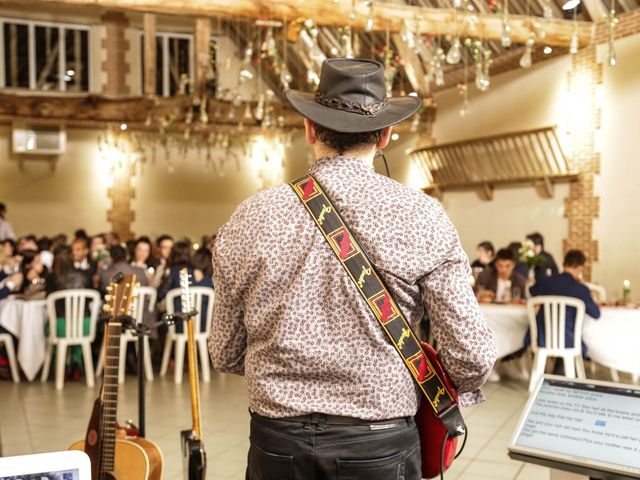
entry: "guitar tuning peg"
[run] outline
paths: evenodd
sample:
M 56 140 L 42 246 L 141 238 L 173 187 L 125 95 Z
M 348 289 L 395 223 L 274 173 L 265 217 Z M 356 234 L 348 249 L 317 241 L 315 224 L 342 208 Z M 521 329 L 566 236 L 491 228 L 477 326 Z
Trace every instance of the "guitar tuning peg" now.
M 105 300 L 106 302 L 110 302 L 113 298 L 114 297 L 110 294 L 106 294 L 108 295 L 105 295 Z
M 108 292 L 112 292 L 113 291 L 113 287 L 112 285 L 108 285 L 106 288 L 107 293 Z
M 112 310 L 112 309 L 111 305 L 107 304 L 106 303 L 103 307 L 103 311 L 106 313 L 110 313 Z

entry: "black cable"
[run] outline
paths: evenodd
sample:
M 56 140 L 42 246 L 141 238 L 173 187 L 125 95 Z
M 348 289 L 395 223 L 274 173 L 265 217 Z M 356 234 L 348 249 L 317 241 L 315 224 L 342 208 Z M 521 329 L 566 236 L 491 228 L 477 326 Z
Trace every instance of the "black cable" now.
M 464 450 L 466 443 L 468 435 L 468 428 L 465 424 L 465 430 L 464 437 L 461 448 L 460 449 L 456 455 L 454 459 L 454 460 L 458 458 L 462 453 Z
M 383 152 L 384 151 L 378 150 L 377 150 L 374 158 L 380 156 L 381 156 L 384 162 L 385 169 L 386 171 L 386 175 L 390 178 L 391 178 L 390 174 L 386 157 Z

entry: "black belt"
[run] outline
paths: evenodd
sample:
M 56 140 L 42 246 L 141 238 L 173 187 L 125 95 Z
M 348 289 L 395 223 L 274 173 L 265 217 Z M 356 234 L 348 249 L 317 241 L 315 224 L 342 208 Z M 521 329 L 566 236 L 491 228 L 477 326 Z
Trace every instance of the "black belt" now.
M 313 413 L 301 416 L 278 418 L 270 418 L 251 412 L 252 417 L 256 417 L 268 420 L 282 421 L 302 423 L 313 424 L 344 425 L 348 425 L 355 426 L 360 425 L 391 424 L 405 422 L 409 423 L 412 421 L 412 417 L 400 417 L 382 420 L 368 420 L 346 416 L 332 415 L 320 413 Z

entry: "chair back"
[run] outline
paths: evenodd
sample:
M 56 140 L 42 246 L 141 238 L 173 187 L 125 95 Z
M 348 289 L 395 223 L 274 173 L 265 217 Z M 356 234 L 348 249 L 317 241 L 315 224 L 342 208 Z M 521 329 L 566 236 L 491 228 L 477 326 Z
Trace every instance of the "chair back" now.
M 95 339 L 97 320 L 100 312 L 101 300 L 99 292 L 91 289 L 68 289 L 51 293 L 46 300 L 50 337 L 67 340 L 76 340 L 88 338 L 92 341 Z M 56 303 L 63 300 L 64 307 L 65 335 L 61 337 L 57 335 L 57 320 Z M 88 335 L 84 335 L 84 321 L 87 309 L 89 310 L 90 324 L 90 330 Z
M 156 304 L 157 292 L 155 288 L 146 286 L 143 286 L 136 288 L 135 293 L 136 297 L 132 303 L 132 315 L 135 319 L 137 324 L 143 323 L 145 313 L 153 313 Z
M 198 312 L 194 318 L 196 335 L 207 334 L 211 328 L 213 312 L 213 306 L 215 297 L 214 290 L 210 287 L 198 286 L 194 286 L 189 288 L 192 298 L 192 305 Z M 174 304 L 175 298 L 180 299 L 181 295 L 181 289 L 171 289 L 166 296 L 166 309 L 168 314 L 176 313 Z M 206 311 L 202 311 L 203 300 L 206 298 L 208 299 Z M 202 331 L 202 322 L 203 314 L 206 320 L 205 329 Z
M 560 296 L 538 296 L 529 298 L 527 302 L 527 309 L 529 320 L 531 335 L 531 342 L 532 348 L 535 352 L 540 348 L 538 345 L 538 327 L 536 319 L 537 312 L 541 310 L 544 316 L 545 340 L 544 348 L 552 352 L 565 353 L 569 351 L 575 351 L 576 356 L 581 353 L 582 333 L 582 329 L 585 313 L 585 305 L 583 301 L 574 297 Z M 566 312 L 569 307 L 576 308 L 576 313 L 574 327 L 574 343 L 573 347 L 567 348 L 565 344 L 566 318 Z
M 584 285 L 587 286 L 592 296 L 595 296 L 595 300 L 600 303 L 607 301 L 607 296 L 606 289 L 601 285 L 585 282 Z

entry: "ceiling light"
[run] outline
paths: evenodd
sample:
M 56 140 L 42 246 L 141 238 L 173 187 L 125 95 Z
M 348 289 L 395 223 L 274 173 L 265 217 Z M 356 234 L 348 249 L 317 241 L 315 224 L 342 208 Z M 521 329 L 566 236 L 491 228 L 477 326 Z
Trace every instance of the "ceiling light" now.
M 552 47 L 548 46 L 545 46 L 543 52 L 548 55 L 549 54 L 551 54 L 553 50 Z
M 562 5 L 562 9 L 566 11 L 571 10 L 577 7 L 581 2 L 581 0 L 568 0 Z
M 417 92 L 411 92 L 407 95 L 409 96 L 416 97 L 418 96 Z
M 126 123 L 122 123 L 120 126 L 120 130 L 122 131 L 126 131 L 127 129 L 127 125 Z
M 391 140 L 396 141 L 399 139 L 399 134 L 397 133 L 393 133 L 391 136 Z

